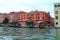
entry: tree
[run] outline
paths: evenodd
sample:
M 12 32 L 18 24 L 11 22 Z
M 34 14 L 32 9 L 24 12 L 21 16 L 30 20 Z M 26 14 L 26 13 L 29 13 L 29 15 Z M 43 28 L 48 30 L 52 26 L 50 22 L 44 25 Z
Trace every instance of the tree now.
M 4 21 L 3 19 L 3 24 L 8 24 L 9 23 L 9 19 L 5 17 Z

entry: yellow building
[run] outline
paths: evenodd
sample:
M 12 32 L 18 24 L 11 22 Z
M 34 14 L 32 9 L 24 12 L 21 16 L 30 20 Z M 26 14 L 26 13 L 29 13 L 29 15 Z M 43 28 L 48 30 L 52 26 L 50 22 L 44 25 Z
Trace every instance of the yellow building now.
M 54 23 L 56 27 L 60 27 L 60 3 L 55 3 L 54 6 L 54 13 L 55 19 L 54 20 L 55 22 Z

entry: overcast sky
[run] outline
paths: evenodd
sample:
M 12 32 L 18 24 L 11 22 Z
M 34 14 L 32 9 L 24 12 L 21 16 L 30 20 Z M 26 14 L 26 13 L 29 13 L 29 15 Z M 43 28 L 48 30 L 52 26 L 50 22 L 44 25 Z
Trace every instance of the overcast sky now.
M 35 11 L 36 10 L 49 12 L 48 11 L 50 12 L 52 17 L 54 17 L 54 3 L 56 3 L 60 2 L 60 0 L 0 0 L 0 12 L 2 13 L 6 13 L 4 12 L 9 13 L 11 11 L 21 11 L 19 10 L 23 11 L 27 11 L 27 12 L 32 10 Z

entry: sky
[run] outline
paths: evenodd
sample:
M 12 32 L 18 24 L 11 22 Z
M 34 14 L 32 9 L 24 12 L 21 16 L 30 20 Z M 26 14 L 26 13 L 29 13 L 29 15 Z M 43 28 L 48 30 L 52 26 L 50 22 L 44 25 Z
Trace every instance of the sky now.
M 60 2 L 60 0 L 0 0 L 0 12 L 3 13 L 8 13 L 13 11 L 17 12 L 21 11 L 25 11 L 28 12 L 34 10 L 32 11 L 38 10 L 39 11 L 43 11 L 50 12 L 50 14 L 53 18 L 54 16 L 54 3 L 56 3 Z

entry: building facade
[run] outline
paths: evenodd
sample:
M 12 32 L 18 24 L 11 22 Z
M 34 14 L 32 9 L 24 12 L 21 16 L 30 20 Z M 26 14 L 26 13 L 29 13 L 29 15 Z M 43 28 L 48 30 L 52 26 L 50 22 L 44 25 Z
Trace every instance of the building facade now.
M 0 14 L 0 23 L 2 23 L 4 19 L 4 16 L 1 12 Z
M 11 12 L 5 15 L 9 20 L 9 22 L 16 22 L 17 21 L 19 17 L 18 12 Z
M 36 11 L 38 10 L 34 11 L 26 12 L 21 11 L 19 14 L 19 20 L 29 21 L 33 20 L 35 25 L 38 25 L 38 21 L 37 20 L 43 21 L 47 24 L 50 24 L 51 22 L 51 18 L 50 14 L 43 11 Z
M 54 6 L 54 13 L 55 19 L 54 20 L 54 24 L 56 27 L 60 27 L 60 3 L 55 3 Z

